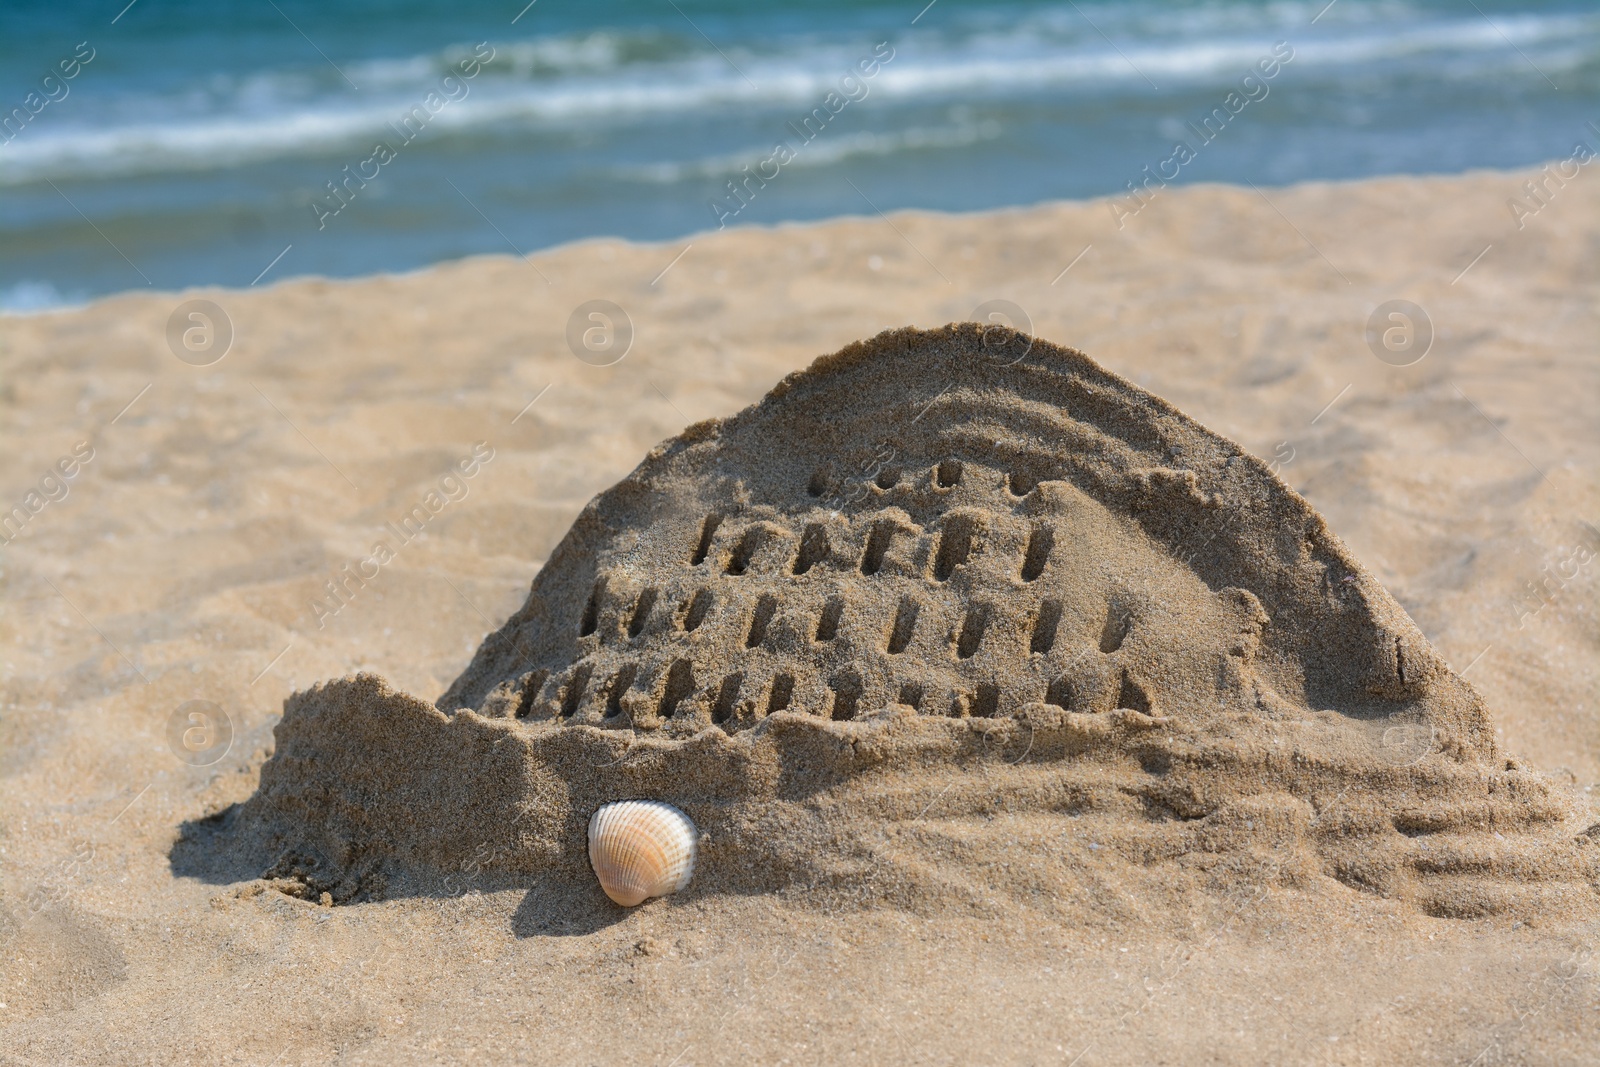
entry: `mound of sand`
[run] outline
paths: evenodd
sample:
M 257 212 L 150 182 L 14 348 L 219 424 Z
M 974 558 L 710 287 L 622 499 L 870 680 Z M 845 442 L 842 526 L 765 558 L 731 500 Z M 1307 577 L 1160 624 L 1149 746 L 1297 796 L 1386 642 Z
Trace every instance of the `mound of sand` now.
M 214 822 L 294 891 L 353 901 L 460 869 L 589 888 L 583 828 L 600 803 L 646 796 L 679 805 L 707 835 L 691 894 L 788 890 L 839 899 L 982 908 L 990 894 L 1009 894 L 1061 914 L 1139 914 L 1202 889 L 1229 893 L 1269 883 L 1337 891 L 1337 883 L 1409 901 L 1435 915 L 1596 908 L 1600 846 L 1571 801 L 1544 777 L 1499 753 L 1484 705 L 1309 506 L 1253 456 L 1072 350 L 974 324 L 883 333 L 786 378 L 759 404 L 729 419 L 699 423 L 654 449 L 629 477 L 591 502 L 539 573 L 528 598 L 435 705 L 394 691 L 371 674 L 327 683 L 290 698 L 256 796 Z

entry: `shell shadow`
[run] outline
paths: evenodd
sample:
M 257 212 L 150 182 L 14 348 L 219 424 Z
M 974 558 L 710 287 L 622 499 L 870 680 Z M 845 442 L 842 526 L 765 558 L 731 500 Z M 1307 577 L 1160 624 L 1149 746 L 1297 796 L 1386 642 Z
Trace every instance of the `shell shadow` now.
M 511 931 L 518 938 L 585 936 L 603 930 L 623 921 L 636 909 L 624 909 L 610 901 L 592 880 L 580 885 L 575 879 L 546 879 L 530 888 L 511 916 Z

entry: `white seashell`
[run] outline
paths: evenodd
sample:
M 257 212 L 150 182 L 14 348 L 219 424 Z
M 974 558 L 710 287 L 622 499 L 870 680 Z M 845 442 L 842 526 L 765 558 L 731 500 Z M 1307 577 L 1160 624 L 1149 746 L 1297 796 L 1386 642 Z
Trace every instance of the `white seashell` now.
M 588 845 L 590 862 L 607 896 L 618 904 L 629 908 L 651 898 L 682 890 L 689 883 L 696 861 L 698 834 L 693 823 L 682 811 L 669 804 L 652 801 L 624 801 L 601 806 L 591 817 L 588 829 Z

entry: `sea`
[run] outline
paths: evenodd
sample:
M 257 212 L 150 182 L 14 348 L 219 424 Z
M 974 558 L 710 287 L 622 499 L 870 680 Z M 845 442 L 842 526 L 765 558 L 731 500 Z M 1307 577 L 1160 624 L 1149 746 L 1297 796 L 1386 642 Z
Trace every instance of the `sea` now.
M 961 211 L 1124 193 L 1148 181 L 1254 183 L 1264 188 L 1302 181 L 1523 166 L 1600 150 L 1600 6 L 1593 0 L 1262 0 L 1029 2 L 838 0 L 770 3 L 694 0 L 5 0 L 0 5 L 0 313 L 30 313 L 128 289 L 264 285 L 295 276 L 403 272 L 471 254 L 530 251 L 601 235 L 661 242 L 712 229 L 916 208 Z

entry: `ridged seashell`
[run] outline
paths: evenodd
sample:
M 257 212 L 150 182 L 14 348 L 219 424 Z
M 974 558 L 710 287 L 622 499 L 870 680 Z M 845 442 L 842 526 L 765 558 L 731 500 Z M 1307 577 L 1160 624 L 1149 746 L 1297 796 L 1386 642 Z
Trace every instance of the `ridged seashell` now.
M 698 834 L 693 822 L 680 810 L 669 804 L 652 801 L 624 801 L 601 806 L 591 817 L 588 829 L 589 861 L 609 899 L 628 908 L 649 899 L 679 891 L 689 883 L 696 861 Z

